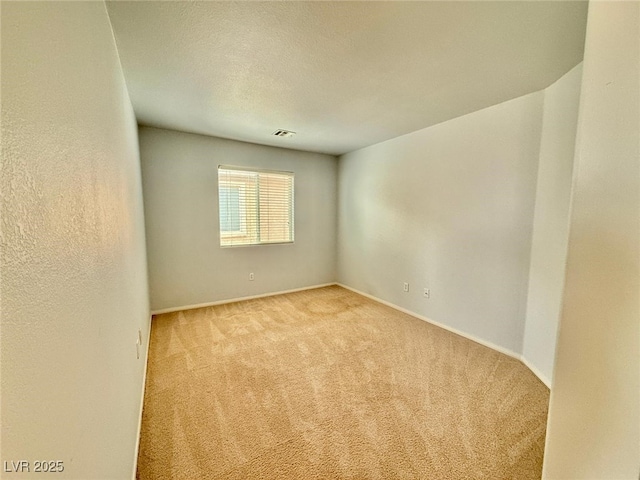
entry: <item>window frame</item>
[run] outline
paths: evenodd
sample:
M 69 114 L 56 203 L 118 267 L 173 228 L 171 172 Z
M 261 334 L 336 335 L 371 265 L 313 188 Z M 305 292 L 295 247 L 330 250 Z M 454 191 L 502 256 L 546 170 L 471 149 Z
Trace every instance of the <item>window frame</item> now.
M 250 167 L 226 165 L 220 164 L 218 168 L 217 176 L 218 196 L 218 220 L 219 242 L 220 248 L 251 247 L 269 245 L 286 245 L 295 243 L 295 172 Z M 261 241 L 260 223 L 261 211 L 259 188 L 261 174 L 279 175 L 288 177 L 290 184 L 290 201 L 288 205 L 287 219 L 290 233 L 290 240 L 268 241 Z M 255 225 L 250 227 L 248 219 L 252 212 L 250 212 L 251 206 L 247 205 L 247 195 L 245 190 L 244 198 L 240 198 L 240 224 L 245 228 L 237 232 L 223 232 L 220 224 L 221 214 L 220 194 L 221 180 L 221 170 L 238 172 L 240 176 L 245 175 L 250 176 L 255 174 L 255 184 L 250 186 L 251 181 L 238 179 L 227 182 L 232 186 L 238 185 L 242 189 L 248 189 L 253 188 L 257 189 L 255 195 L 256 200 L 255 205 L 256 210 L 254 215 Z M 241 239 L 246 237 L 248 241 L 241 243 L 222 243 L 226 240 Z

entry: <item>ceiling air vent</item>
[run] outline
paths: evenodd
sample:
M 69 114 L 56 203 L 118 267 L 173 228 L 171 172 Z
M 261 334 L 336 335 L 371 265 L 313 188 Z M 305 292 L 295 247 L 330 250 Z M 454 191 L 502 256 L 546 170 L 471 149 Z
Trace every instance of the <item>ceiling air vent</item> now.
M 296 132 L 280 129 L 276 131 L 272 134 L 275 136 L 286 138 L 293 137 L 296 133 Z

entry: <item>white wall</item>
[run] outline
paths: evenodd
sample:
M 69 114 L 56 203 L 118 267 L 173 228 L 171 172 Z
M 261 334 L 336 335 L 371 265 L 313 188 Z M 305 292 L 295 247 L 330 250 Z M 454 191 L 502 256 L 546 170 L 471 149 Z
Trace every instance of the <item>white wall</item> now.
M 581 63 L 544 91 L 544 107 L 533 230 L 525 331 L 522 353 L 527 364 L 550 386 L 552 377 L 557 333 L 564 282 L 568 237 L 569 215 L 574 152 L 582 68 Z
M 152 310 L 157 310 L 192 305 L 334 282 L 336 275 L 336 188 L 337 160 L 332 156 L 295 151 L 161 129 L 142 127 L 139 132 L 143 175 Z M 217 169 L 219 164 L 245 166 L 295 172 L 295 244 L 223 248 L 219 244 Z M 252 271 L 256 279 L 250 282 L 247 277 Z
M 547 479 L 638 479 L 640 472 L 640 99 L 640 2 L 590 2 L 587 30 L 579 121 L 565 289 L 557 350 L 554 384 L 552 391 L 543 477 Z
M 149 317 L 142 202 L 136 123 L 126 90 L 105 6 L 103 2 L 2 2 L 2 322 L 1 328 L 2 402 L 2 460 L 63 460 L 65 472 L 53 474 L 6 474 L 7 478 L 47 477 L 83 479 L 131 478 L 133 471 L 145 359 L 136 359 L 137 328 L 143 328 L 143 341 L 146 345 Z
M 339 161 L 339 191 L 338 278 L 341 283 L 412 311 L 518 355 L 522 348 L 543 100 L 543 92 L 538 92 L 425 129 L 344 155 Z M 431 288 L 431 299 L 422 298 L 423 287 Z M 402 292 L 403 282 L 410 282 L 410 292 Z

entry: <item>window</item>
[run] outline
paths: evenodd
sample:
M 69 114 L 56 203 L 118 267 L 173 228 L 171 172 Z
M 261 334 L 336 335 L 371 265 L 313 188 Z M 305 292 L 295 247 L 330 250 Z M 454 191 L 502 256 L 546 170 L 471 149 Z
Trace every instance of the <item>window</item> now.
M 218 173 L 220 238 L 220 246 L 256 245 L 260 244 L 291 243 L 294 239 L 294 175 L 290 172 L 280 172 L 261 170 L 249 170 L 241 167 L 219 166 Z
M 220 208 L 220 227 L 221 231 L 224 235 L 239 234 L 244 232 L 247 230 L 242 225 L 240 215 L 240 210 L 241 186 L 237 185 L 227 186 L 219 186 L 219 199 L 220 205 L 225 205 L 224 209 Z

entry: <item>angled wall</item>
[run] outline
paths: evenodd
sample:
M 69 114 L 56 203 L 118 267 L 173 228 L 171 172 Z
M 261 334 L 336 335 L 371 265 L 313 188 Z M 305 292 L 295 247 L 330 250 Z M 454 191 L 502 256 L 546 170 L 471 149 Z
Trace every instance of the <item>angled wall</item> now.
M 523 360 L 550 387 L 565 270 L 574 147 L 582 65 L 578 65 L 547 89 L 339 157 L 339 195 L 338 275 L 340 283 L 418 314 Z M 409 293 L 401 291 L 404 281 L 410 284 Z M 430 299 L 424 298 L 423 288 L 430 288 Z
M 581 63 L 544 91 L 544 101 L 540 152 L 533 229 L 525 330 L 522 351 L 523 359 L 547 385 L 551 387 L 557 333 L 563 292 L 567 251 L 573 164 L 582 68 Z

